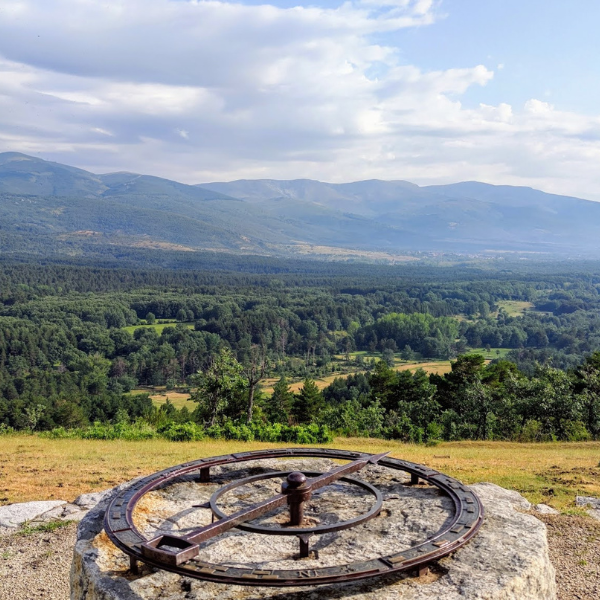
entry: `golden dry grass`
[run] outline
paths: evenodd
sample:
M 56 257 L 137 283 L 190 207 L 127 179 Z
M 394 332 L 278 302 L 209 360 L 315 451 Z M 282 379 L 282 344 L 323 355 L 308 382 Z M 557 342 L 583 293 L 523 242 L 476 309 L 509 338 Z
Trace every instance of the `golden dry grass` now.
M 394 367 L 394 370 L 399 371 L 403 371 L 407 370 L 414 371 L 420 368 L 424 370 L 428 374 L 434 373 L 437 374 L 444 374 L 451 371 L 451 365 L 450 361 L 432 361 L 434 362 L 400 364 Z
M 413 371 L 421 368 L 427 373 L 443 374 L 451 371 L 450 361 L 434 361 L 422 363 L 408 363 L 396 365 L 393 370 L 400 371 L 410 370 Z M 321 390 L 328 386 L 337 378 L 344 378 L 359 372 L 364 372 L 364 369 L 343 373 L 335 373 L 315 380 L 316 386 Z M 261 390 L 268 394 L 273 394 L 273 387 L 279 379 L 277 378 L 268 378 L 261 381 Z M 303 380 L 299 381 L 290 383 L 290 390 L 296 393 L 303 387 Z
M 186 407 L 191 411 L 195 409 L 197 405 L 192 401 L 190 399 L 190 393 L 183 393 L 170 391 L 157 394 L 154 394 L 150 396 L 154 403 L 154 404 L 159 405 L 166 403 L 167 399 L 171 401 L 175 408 L 179 409 Z
M 182 443 L 160 440 L 140 442 L 85 440 L 51 440 L 32 435 L 0 436 L 0 504 L 45 499 L 73 500 L 78 494 L 108 488 L 139 475 L 148 474 L 166 467 L 201 457 L 285 445 L 256 442 L 209 441 Z M 393 456 L 428 465 L 468 483 L 487 481 L 518 491 L 535 503 L 544 502 L 562 510 L 575 510 L 574 495 L 600 495 L 600 442 L 576 443 L 523 444 L 504 442 L 454 442 L 428 447 L 383 440 L 355 438 L 337 438 L 331 447 L 372 452 L 392 451 Z
M 374 260 L 391 264 L 419 261 L 419 258 L 411 256 L 393 254 L 385 252 L 356 250 L 336 247 L 298 243 L 290 247 L 294 253 L 308 255 L 319 255 L 332 258 L 343 259 L 365 258 L 369 260 Z

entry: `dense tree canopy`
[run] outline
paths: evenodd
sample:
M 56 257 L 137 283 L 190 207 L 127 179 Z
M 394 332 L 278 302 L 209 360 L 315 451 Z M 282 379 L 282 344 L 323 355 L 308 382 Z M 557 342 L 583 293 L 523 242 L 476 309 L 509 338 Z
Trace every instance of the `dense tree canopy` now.
M 381 435 L 419 441 L 442 436 L 448 439 L 526 438 L 531 439 L 575 439 L 600 436 L 600 277 L 594 269 L 553 273 L 542 267 L 527 272 L 488 270 L 307 264 L 254 258 L 235 262 L 236 269 L 193 271 L 0 262 L 0 425 L 36 430 L 82 427 L 94 422 L 114 422 L 116 418 L 177 419 L 215 427 L 230 420 L 255 420 L 287 424 L 326 423 L 350 434 Z M 198 403 L 184 414 L 169 406 L 157 417 L 148 395 L 139 392 L 154 386 L 190 390 Z M 395 370 L 396 361 L 452 359 L 452 371 L 445 375 Z M 263 374 L 277 382 L 272 396 L 261 393 L 256 383 Z M 346 373 L 321 391 L 313 382 L 320 376 Z M 483 347 L 498 354 L 491 364 L 470 351 Z M 290 381 L 304 381 L 299 393 L 289 392 Z M 230 264 L 223 257 L 214 264 Z

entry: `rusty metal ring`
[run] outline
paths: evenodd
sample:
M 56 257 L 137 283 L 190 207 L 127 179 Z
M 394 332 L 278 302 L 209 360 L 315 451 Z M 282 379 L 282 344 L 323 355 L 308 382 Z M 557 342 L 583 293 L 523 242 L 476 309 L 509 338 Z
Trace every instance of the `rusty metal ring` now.
M 477 495 L 456 479 L 424 466 L 399 459 L 386 457 L 379 461 L 380 466 L 409 473 L 413 484 L 421 480 L 435 486 L 451 498 L 454 504 L 454 514 L 446 526 L 425 541 L 388 555 L 338 566 L 309 569 L 304 568 L 281 570 L 276 569 L 264 570 L 246 567 L 234 567 L 202 561 L 195 558 L 186 563 L 174 566 L 150 559 L 142 554 L 141 545 L 148 542 L 134 524 L 133 513 L 138 502 L 147 493 L 191 472 L 200 471 L 200 480 L 205 481 L 211 467 L 254 460 L 277 458 L 326 458 L 352 461 L 371 454 L 343 450 L 302 448 L 287 448 L 244 452 L 201 459 L 169 468 L 133 483 L 130 487 L 116 492 L 104 514 L 104 530 L 115 545 L 130 556 L 133 566 L 138 561 L 188 577 L 220 583 L 255 586 L 290 587 L 348 582 L 392 574 L 421 567 L 452 553 L 465 544 L 476 534 L 483 522 L 483 507 Z

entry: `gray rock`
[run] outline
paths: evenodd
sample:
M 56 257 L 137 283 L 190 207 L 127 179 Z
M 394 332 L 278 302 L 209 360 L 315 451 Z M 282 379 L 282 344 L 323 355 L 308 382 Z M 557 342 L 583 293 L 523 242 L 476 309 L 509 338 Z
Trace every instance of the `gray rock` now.
M 154 572 L 145 567 L 136 578 L 128 572 L 129 559 L 112 545 L 102 532 L 102 516 L 108 500 L 103 501 L 80 523 L 71 574 L 71 600 L 185 600 L 329 600 L 351 598 L 366 600 L 556 600 L 554 570 L 549 559 L 545 525 L 526 511 L 531 510 L 531 504 L 518 494 L 488 483 L 471 486 L 481 499 L 486 511 L 485 522 L 477 536 L 455 554 L 438 562 L 429 576 L 419 579 L 403 575 L 345 584 L 289 589 L 231 586 L 189 579 L 161 570 Z M 403 485 L 402 476 L 376 465 L 360 473 L 362 478 L 378 485 L 385 498 L 383 516 L 351 530 L 321 536 L 310 545 L 319 555 L 302 561 L 307 568 L 354 561 L 390 553 L 433 534 L 442 526 L 452 508 L 450 500 L 429 486 L 410 487 Z M 249 463 L 242 467 L 214 469 L 212 484 L 200 485 L 192 478 L 146 495 L 136 511 L 136 524 L 146 537 L 164 531 L 176 532 L 210 522 L 210 511 L 197 507 L 231 476 L 243 476 L 256 473 L 258 468 Z M 274 536 L 263 536 L 233 530 L 203 548 L 203 559 L 209 561 L 237 561 L 266 568 L 297 568 L 298 563 L 293 557 L 297 550 L 297 539 Z M 364 510 L 365 500 L 356 490 L 340 494 L 336 484 L 317 493 L 307 507 L 306 516 L 318 522 L 332 522 Z M 223 497 L 220 506 L 227 512 L 269 496 L 278 485 L 277 479 L 261 482 L 262 489 L 246 485 Z M 298 468 L 298 461 L 271 461 L 267 469 L 293 470 Z M 324 471 L 332 466 L 321 461 L 303 461 L 304 470 Z M 264 524 L 278 520 L 276 515 L 263 517 Z
M 80 495 L 75 499 L 73 504 L 77 505 L 81 509 L 89 510 L 96 506 L 100 502 L 108 497 L 113 493 L 112 489 L 89 493 Z
M 587 514 L 596 520 L 600 521 L 600 510 L 596 509 L 591 509 L 587 511 Z
M 581 507 L 588 506 L 596 510 L 600 510 L 600 498 L 590 497 L 576 496 L 576 505 Z
M 533 506 L 533 509 L 537 512 L 541 514 L 545 514 L 556 515 L 560 514 L 560 511 L 557 510 L 552 507 L 545 504 L 537 504 Z
M 45 513 L 44 513 L 33 520 L 34 523 L 46 522 L 54 520 L 71 521 L 81 521 L 88 511 L 87 510 L 83 510 L 78 506 L 68 503 L 56 507 Z
M 34 520 L 51 510 L 62 505 L 67 504 L 66 501 L 60 500 L 54 501 L 38 501 L 23 503 L 18 503 L 0 507 L 0 527 L 17 528 L 24 524 L 25 522 Z
M 576 496 L 576 505 L 580 507 L 590 507 L 590 509 L 586 511 L 588 515 L 596 520 L 600 521 L 600 498 L 590 497 Z

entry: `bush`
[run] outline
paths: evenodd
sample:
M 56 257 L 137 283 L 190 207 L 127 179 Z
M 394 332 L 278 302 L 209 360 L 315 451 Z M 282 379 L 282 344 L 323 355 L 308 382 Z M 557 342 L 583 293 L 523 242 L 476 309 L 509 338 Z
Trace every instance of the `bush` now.
M 159 430 L 160 435 L 170 441 L 198 441 L 203 439 L 205 434 L 203 428 L 195 423 L 191 422 L 184 423 L 169 423 L 169 425 Z
M 254 424 L 253 422 L 252 426 L 255 440 L 263 442 L 277 442 L 282 440 L 282 432 L 284 427 L 285 426 L 279 423 L 267 424 Z
M 223 427 L 223 434 L 225 438 L 229 440 L 252 441 L 254 440 L 254 434 L 251 428 L 247 425 L 242 423 L 237 425 L 230 421 L 227 421 Z
M 59 427 L 48 431 L 40 433 L 40 437 L 51 439 L 73 439 L 77 438 L 80 430 L 74 429 L 66 429 L 63 427 Z
M 565 427 L 565 437 L 566 441 L 587 441 L 591 439 L 591 435 L 587 430 L 583 422 L 579 421 L 569 421 Z
M 333 434 L 327 425 L 319 425 L 315 424 L 291 426 L 279 423 L 267 424 L 254 422 L 250 424 L 239 422 L 228 421 L 222 426 L 215 425 L 207 428 L 204 434 L 214 439 L 223 439 L 243 441 L 282 442 L 305 444 L 329 443 L 333 441 Z
M 214 439 L 223 439 L 224 437 L 223 431 L 220 425 L 213 425 L 206 428 L 206 435 L 211 438 Z
M 434 442 L 438 442 L 442 440 L 443 430 L 443 426 L 436 422 L 431 422 L 427 424 L 426 433 L 426 439 L 428 443 Z
M 153 439 L 160 437 L 172 441 L 198 441 L 208 437 L 215 439 L 224 439 L 240 441 L 285 442 L 303 444 L 312 444 L 329 443 L 333 441 L 333 434 L 327 425 L 312 424 L 301 426 L 290 426 L 279 423 L 248 423 L 228 421 L 221 426 L 217 425 L 205 428 L 193 422 L 178 423 L 170 421 L 156 428 L 142 418 L 132 424 L 123 421 L 112 424 L 95 423 L 90 427 L 74 429 L 57 428 L 39 435 L 52 439 L 140 440 Z M 5 427 L 0 432 L 10 429 Z
M 17 431 L 15 429 L 9 426 L 4 423 L 0 423 L 0 435 L 8 435 L 13 434 Z
M 89 439 L 110 440 L 117 439 L 135 441 L 151 439 L 156 439 L 158 435 L 155 429 L 144 421 L 140 420 L 132 424 L 121 422 L 113 424 L 103 424 L 99 422 L 95 422 L 93 426 L 78 430 L 78 436 L 82 439 Z
M 522 442 L 544 442 L 553 440 L 552 436 L 544 432 L 543 424 L 537 420 L 531 419 L 526 422 L 521 431 L 518 439 Z

